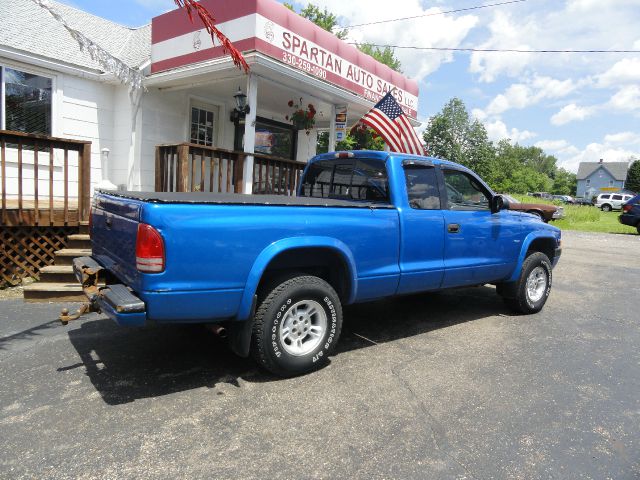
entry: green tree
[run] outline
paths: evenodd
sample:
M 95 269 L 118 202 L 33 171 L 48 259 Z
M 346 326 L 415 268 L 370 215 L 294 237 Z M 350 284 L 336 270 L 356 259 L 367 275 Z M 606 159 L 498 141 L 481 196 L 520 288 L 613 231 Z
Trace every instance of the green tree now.
M 489 139 L 484 125 L 469 114 L 463 102 L 458 98 L 453 98 L 444 107 L 442 111 L 430 119 L 423 136 L 430 154 L 460 163 L 474 170 L 485 179 L 490 179 L 493 175 L 492 171 L 495 165 L 495 148 Z
M 634 159 L 633 157 L 629 160 L 633 161 L 628 171 L 627 178 L 625 185 L 626 189 L 640 194 L 640 160 Z
M 551 193 L 558 195 L 575 195 L 577 188 L 577 179 L 575 174 L 566 170 L 562 168 L 558 168 L 555 172 L 553 179 L 553 184 L 551 189 Z
M 379 48 L 370 43 L 357 44 L 357 47 L 364 53 L 368 54 L 378 61 L 388 66 L 397 72 L 402 73 L 400 60 L 395 57 L 395 52 L 391 47 L 387 46 L 382 49 Z
M 325 30 L 334 34 L 341 40 L 345 40 L 348 34 L 348 29 L 341 29 L 338 23 L 338 17 L 325 8 L 322 10 L 317 6 L 311 3 L 298 12 L 297 12 L 292 4 L 284 2 L 284 6 L 306 18 Z M 364 43 L 356 46 L 363 52 L 371 56 L 378 61 L 388 66 L 394 70 L 401 72 L 401 61 L 395 57 L 394 49 L 387 47 L 383 49 L 376 47 L 369 43 Z
M 300 11 L 296 13 L 305 18 L 306 18 L 325 30 L 330 32 L 337 36 L 340 39 L 345 39 L 348 34 L 348 30 L 339 28 L 337 16 L 329 12 L 326 7 L 322 10 L 316 5 L 310 3 Z M 292 4 L 284 2 L 284 6 L 295 12 L 296 11 Z

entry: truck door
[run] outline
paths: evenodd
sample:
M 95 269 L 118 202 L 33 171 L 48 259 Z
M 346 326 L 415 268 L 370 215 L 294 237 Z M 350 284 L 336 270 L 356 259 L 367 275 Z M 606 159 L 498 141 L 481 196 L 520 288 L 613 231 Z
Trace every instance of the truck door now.
M 468 172 L 444 165 L 440 170 L 441 179 L 440 186 L 444 189 L 446 204 L 442 207 L 445 225 L 444 258 L 444 271 L 443 287 L 450 287 L 488 283 L 500 280 L 506 277 L 515 266 L 521 246 L 520 231 L 521 227 L 519 216 L 507 211 L 492 213 L 490 207 L 491 193 L 478 178 Z
M 444 271 L 444 219 L 442 210 L 436 170 L 430 162 L 407 160 L 402 163 L 406 188 L 401 214 L 401 224 L 402 240 L 400 258 L 401 277 L 398 288 L 398 293 L 409 293 L 435 289 L 439 288 L 442 282 Z

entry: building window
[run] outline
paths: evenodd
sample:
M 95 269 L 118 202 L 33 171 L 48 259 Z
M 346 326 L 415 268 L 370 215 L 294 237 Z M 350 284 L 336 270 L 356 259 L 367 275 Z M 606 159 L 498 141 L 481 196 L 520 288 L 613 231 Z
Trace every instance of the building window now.
M 30 133 L 51 135 L 52 115 L 52 79 L 45 77 L 24 72 L 7 67 L 0 67 L 0 83 L 2 92 L 0 117 L 2 121 L 0 126 L 4 129 Z
M 614 181 L 612 179 L 611 181 L 610 179 L 609 184 L 610 187 L 614 185 Z
M 586 185 L 589 186 L 590 184 L 590 179 L 586 179 Z
M 291 124 L 283 123 L 260 117 L 257 117 L 255 128 L 255 143 L 254 152 L 278 157 L 285 159 L 296 160 L 297 132 Z M 244 129 L 245 127 L 244 122 L 236 124 L 234 146 L 235 150 L 243 150 L 244 142 Z
M 213 146 L 214 142 L 214 129 L 215 115 L 213 111 L 204 108 L 192 106 L 191 111 L 191 118 L 190 141 L 193 143 L 208 146 Z

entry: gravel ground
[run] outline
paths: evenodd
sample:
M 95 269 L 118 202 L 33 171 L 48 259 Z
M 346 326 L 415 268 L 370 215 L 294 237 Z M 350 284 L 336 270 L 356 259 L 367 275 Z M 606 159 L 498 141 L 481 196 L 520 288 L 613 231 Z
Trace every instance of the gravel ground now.
M 564 236 L 564 255 L 554 273 L 554 288 L 546 308 L 535 316 L 512 316 L 490 286 L 388 300 L 348 308 L 340 349 L 326 369 L 300 378 L 281 380 L 258 371 L 251 360 L 234 358 L 214 337 L 195 327 L 123 329 L 94 314 L 63 328 L 55 320 L 62 304 L 25 304 L 15 299 L 0 300 L 0 478 L 309 478 L 530 479 L 547 478 L 640 479 L 640 336 L 637 293 L 640 282 L 640 236 L 566 232 Z

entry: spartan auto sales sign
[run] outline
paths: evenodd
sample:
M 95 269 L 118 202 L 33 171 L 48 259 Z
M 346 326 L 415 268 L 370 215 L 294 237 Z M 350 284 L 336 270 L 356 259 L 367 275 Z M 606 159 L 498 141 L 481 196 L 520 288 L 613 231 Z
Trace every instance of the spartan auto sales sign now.
M 375 103 L 383 97 L 387 92 L 392 91 L 394 96 L 407 115 L 416 119 L 417 111 L 417 97 L 341 57 L 260 15 L 257 15 L 256 36 L 268 43 L 267 53 L 286 64 L 327 81 L 345 88 Z

